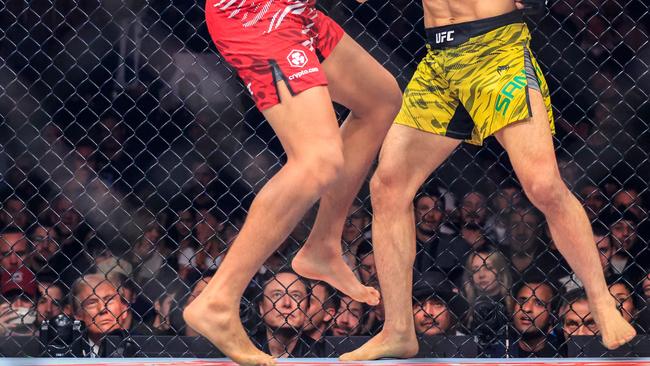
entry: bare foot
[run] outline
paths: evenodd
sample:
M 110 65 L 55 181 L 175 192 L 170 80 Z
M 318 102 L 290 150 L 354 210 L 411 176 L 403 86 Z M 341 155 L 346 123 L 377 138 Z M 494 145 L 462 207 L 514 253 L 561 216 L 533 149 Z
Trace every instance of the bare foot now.
M 375 360 L 383 358 L 408 358 L 413 357 L 418 353 L 419 347 L 414 331 L 409 335 L 405 334 L 395 335 L 385 334 L 387 331 L 382 331 L 358 349 L 340 356 L 338 360 L 345 361 L 354 361 Z
M 292 262 L 292 267 L 295 272 L 302 276 L 310 279 L 324 281 L 356 301 L 366 303 L 372 306 L 378 305 L 380 300 L 380 294 L 375 288 L 362 285 L 341 256 L 324 257 L 321 253 L 317 253 L 311 249 L 306 245 L 298 252 Z
M 220 304 L 209 304 L 199 296 L 184 310 L 183 315 L 187 325 L 212 342 L 221 352 L 239 365 L 252 366 L 271 366 L 275 365 L 275 359 L 271 356 L 257 349 L 250 340 L 243 327 L 239 315 L 239 308 L 231 307 Z
M 622 316 L 615 305 L 615 301 L 612 297 L 611 301 L 602 302 L 598 304 L 590 304 L 592 309 L 592 313 L 599 329 L 603 345 L 607 348 L 611 350 L 615 349 L 632 340 L 636 335 L 636 331 Z

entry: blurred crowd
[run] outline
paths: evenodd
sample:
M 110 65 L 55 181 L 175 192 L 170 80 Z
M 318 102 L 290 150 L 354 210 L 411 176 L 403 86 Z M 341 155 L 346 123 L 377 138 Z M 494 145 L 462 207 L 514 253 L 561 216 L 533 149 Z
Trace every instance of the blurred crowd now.
M 110 2 L 63 0 L 54 5 L 9 0 L 0 10 L 0 132 L 0 335 L 38 335 L 42 324 L 62 315 L 83 322 L 88 332 L 88 355 L 99 355 L 103 337 L 138 335 L 197 336 L 182 320 L 182 311 L 205 287 L 240 230 L 253 194 L 277 169 L 283 150 L 237 81 L 215 54 L 203 23 L 202 4 L 195 1 L 151 2 L 126 12 Z M 531 206 L 515 179 L 502 149 L 491 139 L 481 151 L 465 145 L 426 183 L 413 202 L 417 242 L 413 289 L 413 314 L 417 332 L 423 336 L 471 335 L 497 356 L 507 343 L 509 356 L 562 357 L 572 336 L 598 334 L 580 281 L 556 249 L 543 216 Z M 648 220 L 649 140 L 648 5 L 638 0 L 599 2 L 564 0 L 551 3 L 547 16 L 532 20 L 533 48 L 550 85 L 557 128 L 556 142 L 560 173 L 587 211 L 611 294 L 619 303 L 620 312 L 643 334 L 650 330 L 650 224 Z M 313 209 L 259 271 L 242 298 L 241 315 L 249 334 L 261 348 L 276 356 L 307 357 L 323 355 L 323 337 L 373 335 L 382 328 L 383 308 L 358 303 L 324 284 L 299 277 L 287 265 L 307 236 L 317 208 Z M 321 0 L 320 5 L 405 85 L 423 53 L 425 41 L 419 1 L 402 0 L 385 3 Z M 340 240 L 345 259 L 364 284 L 380 289 L 372 248 L 372 212 L 365 187 L 351 208 Z M 220 67 L 202 74 L 191 68 L 201 63 Z M 205 79 L 214 81 L 211 89 L 205 86 Z

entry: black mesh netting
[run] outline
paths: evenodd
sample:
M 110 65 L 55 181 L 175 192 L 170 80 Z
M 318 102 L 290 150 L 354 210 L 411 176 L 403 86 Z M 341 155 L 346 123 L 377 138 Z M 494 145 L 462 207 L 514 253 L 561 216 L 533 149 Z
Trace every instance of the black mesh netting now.
M 183 323 L 182 311 L 206 285 L 244 222 L 252 198 L 285 161 L 282 147 L 232 69 L 218 55 L 206 28 L 202 1 L 5 0 L 0 3 L 0 194 L 1 254 L 0 354 L 7 356 L 43 355 L 166 356 L 220 357 L 220 353 Z M 506 155 L 493 138 L 481 149 L 464 144 L 432 175 L 416 198 L 417 244 L 413 313 L 423 356 L 458 357 L 513 357 L 605 354 L 579 282 L 552 243 L 544 217 L 530 205 L 514 177 Z M 640 0 L 556 0 L 543 16 L 527 19 L 533 35 L 532 48 L 548 80 L 557 128 L 555 144 L 562 177 L 583 203 L 592 222 L 603 268 L 622 311 L 642 336 L 616 355 L 635 356 L 649 348 L 642 337 L 650 327 L 648 304 L 650 297 L 650 226 L 647 219 L 650 79 L 649 4 Z M 317 210 L 313 208 L 282 246 L 265 263 L 246 291 L 240 306 L 243 323 L 258 346 L 282 355 L 332 357 L 357 346 L 382 328 L 383 308 L 359 304 L 322 284 L 306 281 L 285 270 L 307 235 Z M 325 1 L 318 4 L 405 86 L 426 50 L 421 3 L 413 0 L 369 1 L 361 6 L 352 0 Z M 348 214 L 341 242 L 346 260 L 364 283 L 379 288 L 372 251 L 370 199 L 366 184 Z M 336 106 L 341 120 L 349 112 Z

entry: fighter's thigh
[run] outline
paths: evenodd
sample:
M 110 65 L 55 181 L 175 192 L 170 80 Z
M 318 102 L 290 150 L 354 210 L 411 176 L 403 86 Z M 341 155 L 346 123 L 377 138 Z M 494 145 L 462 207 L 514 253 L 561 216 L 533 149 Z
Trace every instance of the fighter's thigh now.
M 316 86 L 303 91 L 295 95 L 291 94 L 284 82 L 280 81 L 276 84 L 281 102 L 262 112 L 265 117 L 274 130 L 285 150 L 289 158 L 300 158 L 317 151 L 342 150 L 342 144 L 337 121 L 327 86 Z
M 422 184 L 437 167 L 441 165 L 461 142 L 460 140 L 419 130 L 415 128 L 397 124 L 393 124 L 388 133 L 379 156 L 379 163 L 373 178 L 385 184 L 400 188 L 405 195 L 413 196 Z
M 330 93 L 333 100 L 345 106 L 354 112 L 360 113 L 368 109 L 387 106 L 398 109 L 401 102 L 401 93 L 398 85 L 393 75 L 389 72 L 351 37 L 345 33 L 331 53 L 322 63 L 323 68 L 328 80 Z
M 554 180 L 560 179 L 553 143 L 551 127 L 544 99 L 538 90 L 529 90 L 529 94 L 532 113 L 532 117 L 509 125 L 494 134 L 497 139 L 507 152 L 516 174 L 524 187 L 528 186 L 537 179 Z

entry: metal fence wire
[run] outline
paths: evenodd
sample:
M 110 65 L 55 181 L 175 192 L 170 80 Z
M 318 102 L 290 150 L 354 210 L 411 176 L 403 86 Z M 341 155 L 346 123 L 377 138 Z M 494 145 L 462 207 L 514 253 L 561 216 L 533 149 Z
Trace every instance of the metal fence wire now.
M 202 291 L 240 229 L 253 196 L 281 166 L 285 158 L 282 147 L 233 70 L 222 59 L 207 33 L 202 1 L 119 1 L 73 0 L 43 1 L 4 0 L 0 4 L 0 123 L 1 261 L 0 350 L 3 355 L 144 355 L 219 356 L 213 348 L 182 321 L 182 309 Z M 596 337 L 579 338 L 597 333 L 581 285 L 551 241 L 543 216 L 529 204 L 514 176 L 506 154 L 493 138 L 481 148 L 463 144 L 428 180 L 414 202 L 418 238 L 413 313 L 424 354 L 460 357 L 564 357 L 573 342 L 583 348 L 600 343 Z M 549 83 L 557 129 L 555 145 L 562 177 L 585 206 L 592 223 L 603 267 L 622 312 L 643 335 L 649 329 L 650 265 L 648 208 L 650 92 L 649 4 L 642 0 L 552 0 L 543 16 L 526 19 L 533 34 L 532 48 Z M 252 338 L 261 348 L 284 347 L 285 356 L 336 356 L 342 348 L 356 346 L 382 328 L 383 308 L 359 304 L 323 284 L 303 280 L 289 270 L 290 260 L 307 237 L 316 209 L 312 209 L 276 253 L 269 258 L 247 289 L 241 304 L 242 319 Z M 418 0 L 369 1 L 362 5 L 352 0 L 326 1 L 317 4 L 395 76 L 403 90 L 425 52 L 422 5 Z M 341 239 L 346 260 L 364 283 L 379 288 L 372 250 L 370 199 L 366 184 L 350 210 Z M 340 120 L 349 112 L 337 105 Z M 137 338 L 145 335 L 151 352 Z

